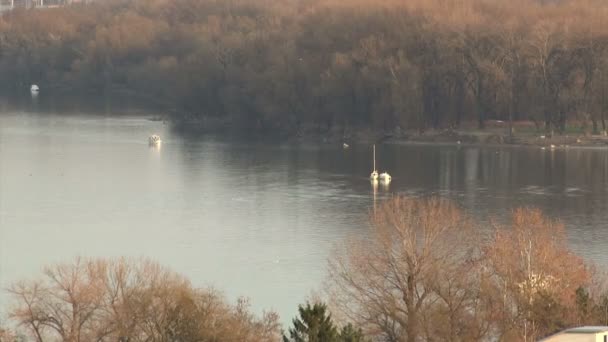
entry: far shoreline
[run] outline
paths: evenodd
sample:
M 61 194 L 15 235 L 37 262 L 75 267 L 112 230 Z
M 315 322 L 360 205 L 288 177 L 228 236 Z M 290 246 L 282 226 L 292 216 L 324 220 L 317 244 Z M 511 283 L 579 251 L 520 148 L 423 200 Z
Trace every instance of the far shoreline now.
M 178 109 L 168 101 L 120 88 L 112 88 L 104 90 L 104 97 L 112 101 L 121 102 L 139 103 L 145 111 L 156 107 L 155 113 L 146 116 L 149 121 L 161 121 L 171 125 L 176 129 L 196 135 L 210 134 L 223 135 L 291 143 L 348 144 L 412 144 L 458 146 L 493 146 L 536 147 L 548 149 L 581 148 L 608 148 L 608 135 L 583 133 L 584 128 L 573 125 L 567 127 L 567 133 L 557 133 L 550 136 L 538 131 L 527 121 L 514 122 L 515 133 L 509 136 L 505 121 L 487 120 L 488 127 L 484 129 L 476 129 L 472 123 L 463 124 L 466 128 L 417 130 L 403 130 L 398 127 L 391 131 L 374 129 L 368 126 L 352 127 L 335 126 L 330 129 L 311 124 L 302 124 L 300 130 L 289 127 L 253 127 L 245 123 L 232 121 L 231 119 L 192 115 Z M 69 88 L 54 87 L 53 90 L 41 96 L 71 97 L 76 95 L 65 90 Z M 23 93 L 7 92 L 4 96 L 28 97 Z M 80 91 L 77 96 L 90 96 L 94 94 Z
M 169 115 L 163 118 L 176 129 L 195 135 L 218 134 L 230 137 L 248 138 L 286 143 L 301 144 L 318 144 L 323 145 L 340 144 L 354 145 L 363 144 L 433 145 L 460 146 L 505 147 L 531 147 L 552 150 L 572 148 L 586 148 L 601 149 L 608 148 L 608 136 L 572 133 L 568 134 L 556 134 L 549 136 L 536 132 L 515 133 L 511 136 L 494 128 L 479 130 L 457 129 L 431 130 L 421 133 L 417 131 L 398 131 L 393 133 L 364 127 L 353 129 L 338 128 L 321 131 L 310 128 L 296 132 L 288 132 L 279 130 L 252 128 L 246 129 L 222 120 L 206 119 L 195 122 L 176 120 Z

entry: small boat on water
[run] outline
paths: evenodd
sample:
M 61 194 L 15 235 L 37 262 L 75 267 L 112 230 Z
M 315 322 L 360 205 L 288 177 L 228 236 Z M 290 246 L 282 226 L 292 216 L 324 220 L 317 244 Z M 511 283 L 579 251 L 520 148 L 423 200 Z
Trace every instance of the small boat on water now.
M 40 90 L 38 85 L 34 84 L 32 86 L 31 84 L 30 90 L 32 95 L 38 95 L 39 91 Z
M 370 175 L 370 180 L 374 183 L 378 182 L 378 179 L 383 185 L 387 185 L 391 182 L 392 178 L 391 175 L 387 172 L 383 172 L 379 174 L 376 168 L 375 151 L 375 145 L 373 145 L 373 170 Z
M 155 134 L 150 136 L 148 141 L 150 146 L 159 146 L 161 143 L 162 142 L 160 136 Z
M 390 183 L 392 179 L 392 177 L 386 172 L 384 172 L 379 175 L 379 177 L 380 181 L 386 184 Z
M 374 170 L 370 175 L 370 180 L 374 182 L 377 182 L 378 180 L 378 176 L 379 178 L 378 172 Z

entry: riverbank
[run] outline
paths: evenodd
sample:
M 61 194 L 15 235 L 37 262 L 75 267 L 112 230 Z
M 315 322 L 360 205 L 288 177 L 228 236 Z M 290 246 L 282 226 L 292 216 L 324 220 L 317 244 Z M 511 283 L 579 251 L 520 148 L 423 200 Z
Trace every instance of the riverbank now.
M 549 148 L 561 148 L 574 146 L 585 147 L 608 147 L 608 137 L 603 135 L 566 134 L 549 136 L 542 134 L 522 133 L 510 135 L 506 133 L 501 133 L 490 130 L 486 131 L 467 131 L 451 130 L 449 131 L 436 131 L 419 134 L 413 134 L 408 136 L 391 138 L 390 142 L 409 142 L 432 143 L 447 143 L 477 145 L 500 145 L 523 146 L 535 146 Z
M 574 146 L 587 147 L 608 147 L 608 135 L 595 135 L 570 132 L 563 134 L 555 134 L 551 136 L 533 131 L 516 132 L 510 136 L 507 130 L 501 130 L 493 128 L 488 128 L 483 130 L 473 129 L 453 129 L 418 131 L 397 130 L 389 132 L 364 128 L 355 130 L 338 130 L 319 133 L 310 133 L 288 138 L 292 142 L 347 143 L 410 143 L 443 144 L 492 145 L 535 146 L 549 148 L 558 148 Z
M 563 134 L 546 135 L 530 121 L 518 121 L 513 123 L 514 135 L 509 135 L 506 121 L 488 120 L 484 129 L 478 129 L 475 122 L 465 122 L 457 129 L 404 130 L 398 127 L 391 131 L 375 129 L 366 126 L 350 127 L 335 125 L 329 129 L 326 125 L 301 124 L 298 129 L 291 126 L 271 125 L 261 122 L 244 122 L 224 117 L 202 116 L 176 109 L 176 105 L 165 99 L 156 98 L 124 88 L 114 87 L 106 89 L 102 92 L 102 96 L 86 91 L 70 92 L 71 88 L 63 87 L 53 87 L 51 91 L 45 91 L 38 99 L 50 99 L 56 105 L 56 98 L 68 98 L 84 96 L 88 101 L 103 102 L 106 111 L 113 107 L 110 102 L 119 107 L 148 104 L 142 107 L 148 111 L 153 109 L 157 114 L 147 118 L 152 121 L 161 121 L 171 124 L 173 128 L 191 135 L 215 134 L 242 139 L 256 139 L 295 143 L 320 144 L 351 144 L 408 143 L 491 146 L 509 145 L 514 146 L 535 146 L 547 148 L 586 147 L 608 147 L 608 134 L 589 134 L 586 124 L 570 123 Z M 11 92 L 11 96 L 30 100 L 29 93 Z
M 114 108 L 126 107 L 139 108 L 157 113 L 148 118 L 152 121 L 161 121 L 169 123 L 176 129 L 192 135 L 209 134 L 217 134 L 229 137 L 266 140 L 294 143 L 349 144 L 402 143 L 488 145 L 533 146 L 556 148 L 573 146 L 586 147 L 608 147 L 608 135 L 588 134 L 588 125 L 578 122 L 569 122 L 564 134 L 547 135 L 531 121 L 517 121 L 513 123 L 514 134 L 510 137 L 506 121 L 487 120 L 485 129 L 477 129 L 477 122 L 463 122 L 458 129 L 428 129 L 423 131 L 402 129 L 398 127 L 392 130 L 381 130 L 363 126 L 356 127 L 335 125 L 329 128 L 325 125 L 309 124 L 301 124 L 297 129 L 293 123 L 273 124 L 266 122 L 241 122 L 235 119 L 217 116 L 202 116 L 179 108 L 176 104 L 165 98 L 155 97 L 123 87 L 111 87 L 103 90 L 100 94 L 85 90 L 56 85 L 49 89 L 44 88 L 38 99 L 52 102 L 54 109 L 61 101 L 56 100 L 67 98 L 66 107 L 74 108 L 72 99 L 83 97 L 95 107 L 103 107 L 106 112 L 113 112 Z M 30 101 L 30 93 L 12 91 L 3 91 L 4 96 L 20 98 L 24 101 Z M 76 110 L 82 109 L 77 105 Z
M 377 130 L 367 127 L 336 127 L 328 129 L 310 125 L 303 125 L 298 130 L 275 127 L 269 127 L 238 125 L 225 120 L 209 118 L 201 120 L 171 120 L 169 115 L 170 120 L 175 128 L 191 134 L 220 134 L 228 136 L 243 137 L 292 143 L 351 144 L 405 143 L 487 145 L 534 146 L 549 148 L 582 147 L 608 147 L 608 136 L 600 135 L 584 134 L 574 127 L 570 127 L 565 134 L 546 135 L 530 127 L 516 129 L 513 135 L 509 135 L 506 128 L 491 126 L 482 130 L 468 127 L 457 129 L 442 129 L 421 131 L 415 130 L 402 130 L 398 128 L 392 131 Z

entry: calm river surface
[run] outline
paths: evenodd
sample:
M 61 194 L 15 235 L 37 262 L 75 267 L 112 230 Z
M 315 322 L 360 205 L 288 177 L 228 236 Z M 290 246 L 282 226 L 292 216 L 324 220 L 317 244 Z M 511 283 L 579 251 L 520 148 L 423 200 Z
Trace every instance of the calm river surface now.
M 370 170 L 371 148 L 366 145 L 354 145 L 348 151 L 333 145 L 311 146 L 229 141 L 211 137 L 196 137 L 180 135 L 162 122 L 148 120 L 154 114 L 104 108 L 99 111 L 49 108 L 37 103 L 15 106 L 0 104 L 0 285 L 3 289 L 16 280 L 37 275 L 44 264 L 70 260 L 76 256 L 120 256 L 149 257 L 189 277 L 196 286 L 211 285 L 223 290 L 232 300 L 240 295 L 250 297 L 256 311 L 275 309 L 287 323 L 296 312 L 297 305 L 320 286 L 325 276 L 326 259 L 334 246 L 341 244 L 350 234 L 366 234 L 368 210 L 374 202 L 392 193 L 439 194 L 453 198 L 480 219 L 503 219 L 510 208 L 521 206 L 537 206 L 566 223 L 572 248 L 586 257 L 601 264 L 608 264 L 608 150 L 596 149 L 543 150 L 532 148 L 402 145 L 378 145 L 378 165 L 392 173 L 393 181 L 389 189 L 379 188 L 375 195 L 367 179 Z M 151 133 L 159 133 L 164 140 L 161 149 L 149 148 L 146 140 Z M 8 298 L 0 295 L 0 307 L 7 308 Z

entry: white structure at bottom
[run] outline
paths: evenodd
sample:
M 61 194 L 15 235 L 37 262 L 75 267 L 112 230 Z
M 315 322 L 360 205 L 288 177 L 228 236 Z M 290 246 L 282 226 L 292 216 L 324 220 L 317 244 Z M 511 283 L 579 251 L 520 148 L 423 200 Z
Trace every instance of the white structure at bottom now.
M 584 327 L 571 328 L 557 333 L 539 341 L 540 342 L 608 342 L 608 326 L 582 326 Z

